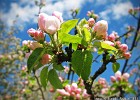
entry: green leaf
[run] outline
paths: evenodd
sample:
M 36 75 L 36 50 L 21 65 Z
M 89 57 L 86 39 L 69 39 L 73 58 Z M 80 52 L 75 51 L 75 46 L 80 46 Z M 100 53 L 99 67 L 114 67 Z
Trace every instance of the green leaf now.
M 55 70 L 53 69 L 51 69 L 48 74 L 48 79 L 52 86 L 56 89 L 59 89 L 57 88 L 62 89 L 63 88 L 62 84 L 59 78 L 58 77 L 58 76 Z
M 48 77 L 48 67 L 44 67 L 41 71 L 40 76 L 41 85 L 44 87 L 45 90 L 47 85 L 47 80 L 46 80 Z
M 86 19 L 85 18 L 81 20 L 78 25 L 79 27 L 83 27 L 84 25 L 88 23 Z
M 74 70 L 78 75 L 79 77 L 81 74 L 81 73 L 83 65 L 84 60 L 84 56 L 81 50 L 79 50 L 75 51 L 72 55 L 72 66 Z
M 128 93 L 131 93 L 135 95 L 136 95 L 136 91 L 131 87 L 128 87 L 124 90 Z
M 89 42 L 91 38 L 91 34 L 87 28 L 83 28 L 84 33 L 83 31 L 84 40 L 88 42 Z
M 66 33 L 66 34 L 70 32 L 72 29 L 73 28 L 75 27 L 78 21 L 78 19 L 71 19 L 73 20 L 69 20 L 63 23 L 62 22 L 61 28 L 62 29 L 60 29 L 62 33 Z
M 81 44 L 81 42 L 82 38 L 75 35 L 65 34 L 66 35 L 62 35 L 64 36 L 60 39 L 62 43 L 74 43 Z
M 120 67 L 120 64 L 116 62 L 112 64 L 113 71 L 114 73 L 117 72 Z
M 101 41 L 101 46 L 102 48 L 112 50 L 116 51 L 118 50 L 114 47 L 109 45 L 109 44 L 102 42 Z
M 84 51 L 84 59 L 83 68 L 81 74 L 82 79 L 87 80 L 90 74 L 91 70 L 92 59 L 93 57 L 91 52 L 89 51 Z
M 59 71 L 65 70 L 64 69 L 64 68 L 61 64 L 53 63 L 53 68 Z
M 33 68 L 34 67 L 37 65 L 38 65 L 38 63 L 45 51 L 45 49 L 41 48 L 36 48 L 29 57 L 27 63 L 28 72 L 32 72 L 31 71 Z
M 91 70 L 92 59 L 92 55 L 90 51 L 83 51 L 83 52 L 80 50 L 75 51 L 72 55 L 72 66 L 74 70 L 77 74 L 77 75 L 82 77 L 82 79 L 87 80 L 90 74 Z

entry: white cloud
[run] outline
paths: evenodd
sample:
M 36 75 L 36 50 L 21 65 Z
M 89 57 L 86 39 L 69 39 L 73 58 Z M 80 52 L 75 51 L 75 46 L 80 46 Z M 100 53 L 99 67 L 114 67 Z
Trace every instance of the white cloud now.
M 133 6 L 131 2 L 119 2 L 119 3 L 111 5 L 109 5 L 105 11 L 99 12 L 101 13 L 99 15 L 104 19 L 110 20 L 108 19 L 111 18 L 115 20 L 117 20 L 123 17 L 128 15 L 128 10 L 131 8 L 133 8 Z
M 34 1 L 24 0 L 19 0 L 21 1 L 17 3 L 15 2 L 11 2 L 10 8 L 8 12 L 2 12 L 1 10 L 0 15 L 2 15 L 2 20 L 4 20 L 7 25 L 10 26 L 13 24 L 13 20 L 17 17 L 14 16 L 19 15 L 18 19 L 17 20 L 18 23 L 16 24 L 24 24 L 25 22 L 29 22 L 34 23 L 32 22 L 37 22 L 37 17 L 34 16 L 38 14 L 38 10 L 39 8 L 35 5 Z M 70 10 L 74 8 L 81 8 L 84 3 L 88 1 L 84 0 L 76 0 L 75 2 L 70 0 L 58 0 L 60 1 L 54 0 L 47 0 L 46 2 L 46 6 L 42 8 L 41 12 L 46 12 L 47 14 L 51 14 L 52 12 L 56 10 L 61 12 L 63 13 L 63 17 L 66 18 L 70 18 Z

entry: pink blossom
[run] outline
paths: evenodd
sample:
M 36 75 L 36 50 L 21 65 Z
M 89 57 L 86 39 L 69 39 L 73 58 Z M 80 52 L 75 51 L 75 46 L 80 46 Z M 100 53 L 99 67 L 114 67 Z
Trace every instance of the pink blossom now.
M 108 88 L 104 88 L 101 90 L 101 94 L 107 94 L 108 90 Z
M 57 99 L 58 100 L 63 100 L 62 96 L 58 96 Z
M 94 25 L 95 21 L 93 18 L 90 18 L 88 21 L 89 26 L 92 27 Z
M 115 82 L 116 81 L 116 77 L 115 76 L 111 76 L 111 78 L 110 76 L 111 82 Z
M 59 19 L 57 17 L 53 16 L 49 16 L 44 13 L 40 13 L 39 15 L 38 24 L 41 30 L 46 32 L 50 34 L 52 34 L 56 33 L 56 32 L 60 27 L 61 23 Z
M 49 89 L 49 92 L 54 93 L 52 92 L 56 92 L 55 91 L 53 87 Z
M 121 75 L 122 75 L 120 71 L 117 71 L 115 74 L 116 79 L 119 81 L 121 80 Z
M 44 39 L 45 37 L 43 32 L 38 30 L 34 33 L 34 36 L 33 36 L 35 40 L 40 41 L 44 41 Z
M 127 81 L 130 76 L 130 74 L 129 73 L 125 73 L 122 75 L 123 79 L 125 79 Z
M 71 93 L 72 89 L 71 91 L 71 86 L 69 84 L 65 86 L 65 90 L 70 93 Z
M 28 48 L 30 41 L 29 40 L 25 40 L 23 41 L 22 42 L 22 46 L 27 46 Z
M 35 41 L 30 41 L 29 48 L 32 50 L 36 50 L 34 49 L 39 48 L 43 46 L 39 43 Z
M 51 55 L 47 54 L 44 54 L 42 57 L 41 62 L 43 65 L 48 64 L 51 60 Z
M 53 16 L 57 17 L 60 21 L 61 22 L 63 22 L 62 13 L 57 11 L 55 11 L 52 13 L 52 17 Z
M 62 95 L 66 96 L 70 96 L 70 94 L 63 89 L 57 89 L 57 92 Z
M 116 44 L 119 48 L 121 44 L 121 42 L 120 41 L 116 41 Z
M 128 48 L 127 44 L 121 44 L 120 46 L 120 50 L 124 52 L 125 52 L 129 49 Z
M 129 59 L 131 56 L 130 52 L 126 52 L 124 53 L 123 54 L 123 55 L 125 59 Z
M 36 31 L 36 30 L 32 28 L 28 30 L 27 33 L 32 37 L 34 37 L 34 35 Z
M 94 28 L 93 29 L 96 33 L 97 38 L 98 37 L 101 37 L 105 39 L 107 35 L 108 25 L 107 21 L 103 20 L 100 20 L 102 21 L 98 21 L 97 24 L 96 22 Z
M 88 90 L 84 89 L 82 94 L 83 98 L 87 98 L 91 95 L 87 94 L 87 91 Z
M 110 41 L 105 41 L 103 42 L 111 46 L 114 46 L 114 43 Z
M 83 89 L 80 88 L 76 89 L 76 94 L 80 94 L 82 90 Z
M 76 100 L 81 100 L 81 98 L 80 94 L 76 94 Z
M 116 38 L 114 34 L 110 34 L 108 37 L 109 42 L 110 41 L 114 41 Z
M 78 87 L 76 83 L 72 83 L 71 88 L 71 90 L 76 91 L 76 90 Z
M 106 84 L 106 82 L 105 78 L 99 78 L 98 83 L 102 85 Z

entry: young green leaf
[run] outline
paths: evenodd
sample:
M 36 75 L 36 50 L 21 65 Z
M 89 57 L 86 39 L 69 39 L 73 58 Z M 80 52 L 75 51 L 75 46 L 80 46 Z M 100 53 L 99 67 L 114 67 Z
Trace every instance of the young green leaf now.
M 117 49 L 115 47 L 111 46 L 110 45 L 103 42 L 101 42 L 101 46 L 102 48 L 112 50 L 117 51 Z
M 84 32 L 83 31 L 84 40 L 88 42 L 89 42 L 91 38 L 91 34 L 87 28 L 83 28 Z
M 69 20 L 65 22 L 61 25 L 61 29 L 60 29 L 62 33 L 64 33 L 68 34 L 72 29 L 73 28 L 75 27 L 78 21 L 78 19 L 71 19 L 73 20 Z
M 59 78 L 58 77 L 57 73 L 56 73 L 55 69 L 51 69 L 48 74 L 48 79 L 52 86 L 56 89 L 59 89 L 57 88 L 62 89 L 63 88 L 62 84 Z
M 92 59 L 92 55 L 90 51 L 83 51 L 83 52 L 80 50 L 75 51 L 72 55 L 72 66 L 74 70 L 77 74 L 77 75 L 82 77 L 82 79 L 87 80 L 90 74 L 91 70 Z
M 116 62 L 112 64 L 112 66 L 114 73 L 117 72 L 120 67 L 120 64 Z
M 48 79 L 48 67 L 44 67 L 41 71 L 40 76 L 41 85 L 44 87 L 45 90 L 47 85 L 47 80 L 45 79 Z
M 34 66 L 37 65 L 40 59 L 44 53 L 45 51 L 45 49 L 41 48 L 36 48 L 29 57 L 27 63 L 28 72 L 32 72 L 30 71 L 34 68 L 32 67 L 36 67 Z

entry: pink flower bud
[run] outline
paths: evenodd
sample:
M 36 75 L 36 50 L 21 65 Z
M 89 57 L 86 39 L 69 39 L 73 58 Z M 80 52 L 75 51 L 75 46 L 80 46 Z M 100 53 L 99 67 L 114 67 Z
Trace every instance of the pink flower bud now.
M 39 43 L 34 41 L 30 41 L 30 43 L 29 48 L 32 50 L 36 50 L 34 49 L 39 48 L 43 46 Z
M 44 41 L 44 37 L 45 37 L 43 32 L 38 30 L 38 31 L 35 32 L 33 37 L 34 37 L 35 40 L 40 41 Z
M 116 38 L 114 34 L 110 34 L 108 37 L 109 42 L 110 41 L 114 41 Z
M 70 96 L 70 94 L 63 89 L 57 89 L 57 92 L 62 95 L 65 96 Z
M 87 91 L 88 90 L 84 89 L 82 95 L 82 97 L 86 99 L 87 98 L 91 96 L 88 94 L 87 95 Z
M 34 37 L 34 35 L 36 31 L 36 30 L 32 28 L 28 30 L 27 33 L 32 37 Z
M 105 78 L 99 78 L 98 82 L 101 86 L 102 85 L 106 84 L 106 82 Z
M 49 92 L 54 93 L 55 91 L 53 87 L 49 89 Z
M 89 26 L 92 27 L 94 25 L 95 21 L 93 18 L 90 18 L 88 21 Z
M 27 48 L 30 42 L 29 40 L 25 40 L 23 41 L 22 42 L 22 46 L 27 46 Z
M 71 93 L 71 86 L 69 84 L 65 86 L 65 90 L 70 93 Z
M 41 30 L 47 32 L 48 34 L 52 34 L 56 33 L 56 32 L 60 27 L 61 22 L 60 21 L 57 17 L 53 16 L 49 16 L 43 13 L 40 13 L 39 15 L 38 24 Z
M 116 77 L 115 76 L 111 76 L 111 78 L 110 76 L 111 82 L 115 82 L 116 81 Z
M 116 41 L 116 44 L 119 48 L 121 44 L 121 42 L 120 41 Z
M 119 81 L 121 80 L 121 72 L 119 71 L 118 70 L 115 74 L 116 79 Z
M 96 36 L 98 37 L 102 36 L 100 37 L 106 38 L 107 35 L 108 25 L 107 21 L 103 20 L 100 20 L 102 21 L 97 21 L 99 22 L 95 23 L 94 30 L 96 32 Z
M 122 75 L 123 79 L 125 79 L 127 81 L 130 76 L 130 74 L 129 73 L 125 73 Z
M 53 16 L 57 17 L 60 21 L 61 22 L 63 22 L 62 13 L 58 12 L 59 11 L 55 11 L 52 13 L 52 17 Z
M 121 44 L 120 46 L 120 50 L 124 52 L 126 52 L 128 50 L 128 46 L 125 44 Z
M 71 90 L 76 91 L 76 90 L 78 87 L 76 83 L 72 83 L 71 88 Z
M 80 94 L 76 94 L 76 100 L 81 100 L 81 98 Z
M 76 94 L 80 94 L 82 90 L 80 89 L 82 88 L 78 88 L 77 90 L 76 88 Z
M 123 56 L 125 59 L 129 59 L 131 56 L 130 52 L 125 52 L 124 54 L 123 52 Z
M 62 96 L 58 96 L 57 99 L 58 100 L 63 100 L 63 97 Z
M 51 55 L 47 54 L 44 54 L 42 57 L 41 63 L 44 65 L 49 63 L 51 60 Z
M 101 94 L 104 94 L 102 95 L 107 94 L 108 90 L 108 88 L 104 88 L 101 90 Z
M 114 43 L 110 41 L 105 41 L 103 42 L 111 46 L 114 46 Z

